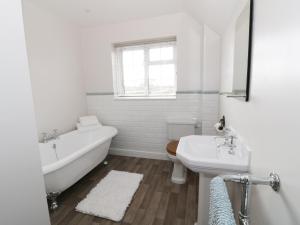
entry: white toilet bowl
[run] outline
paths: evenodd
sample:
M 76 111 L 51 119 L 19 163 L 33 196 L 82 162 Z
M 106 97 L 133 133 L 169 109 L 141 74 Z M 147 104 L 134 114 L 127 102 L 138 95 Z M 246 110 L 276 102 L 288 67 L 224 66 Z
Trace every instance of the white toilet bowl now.
M 173 163 L 173 168 L 171 180 L 173 183 L 180 184 L 184 184 L 186 181 L 186 176 L 187 170 L 185 166 L 176 158 L 176 156 L 169 154 L 168 155 L 168 156 L 171 160 Z
M 169 118 L 167 121 L 167 135 L 169 142 L 166 147 L 167 152 L 169 157 L 172 161 L 174 165 L 173 166 L 173 170 L 171 180 L 173 183 L 180 184 L 184 184 L 186 180 L 187 169 L 186 168 L 177 158 L 176 156 L 176 152 L 177 148 L 180 138 L 186 136 L 195 134 L 195 130 L 197 123 L 197 119 L 193 118 Z

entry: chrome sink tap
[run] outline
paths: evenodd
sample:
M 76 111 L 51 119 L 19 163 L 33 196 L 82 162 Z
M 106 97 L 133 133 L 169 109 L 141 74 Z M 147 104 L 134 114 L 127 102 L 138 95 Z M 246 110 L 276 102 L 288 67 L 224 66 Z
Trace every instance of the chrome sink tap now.
M 234 143 L 234 139 L 236 139 L 236 137 L 232 135 L 229 136 L 229 141 L 227 141 L 227 144 L 224 144 L 230 148 L 230 151 L 229 149 L 228 153 L 233 155 L 234 153 L 235 155 L 235 151 L 234 150 L 236 146 Z
M 232 135 L 230 135 L 229 137 L 228 135 L 227 142 L 225 144 L 226 146 L 231 147 L 236 147 L 236 145 L 234 143 L 234 139 L 236 139 L 236 137 Z
M 51 133 L 43 132 L 42 135 L 42 143 L 46 143 L 52 140 L 56 140 L 60 138 L 59 137 L 58 129 L 53 129 L 53 132 Z
M 220 138 L 224 139 L 224 142 L 220 144 L 217 145 L 218 148 L 222 147 L 225 146 L 223 147 L 227 147 L 231 150 L 228 151 L 229 154 L 233 154 L 235 153 L 234 149 L 236 148 L 236 144 L 234 142 L 235 139 L 237 139 L 237 137 L 233 135 L 228 132 L 229 133 L 225 133 L 225 135 L 220 137 L 221 136 L 219 136 L 215 138 Z

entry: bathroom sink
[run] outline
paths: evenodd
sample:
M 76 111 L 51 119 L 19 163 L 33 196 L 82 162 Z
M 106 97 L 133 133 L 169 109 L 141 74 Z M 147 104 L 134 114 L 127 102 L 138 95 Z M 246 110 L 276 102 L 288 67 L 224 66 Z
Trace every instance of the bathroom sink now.
M 230 148 L 228 145 L 224 145 L 224 137 L 191 135 L 181 138 L 177 148 L 176 156 L 186 167 L 195 172 L 199 173 L 198 207 L 198 214 L 197 225 L 201 225 L 208 224 L 209 207 L 210 182 L 213 177 L 223 174 L 228 174 L 245 173 L 249 171 L 250 152 L 246 146 L 237 138 L 234 139 L 234 148 Z
M 210 174 L 215 175 L 219 174 L 232 173 L 239 173 L 248 172 L 249 168 L 250 156 L 250 152 L 237 140 L 235 140 L 235 147 L 232 152 L 230 148 L 226 146 L 217 147 L 224 142 L 224 139 L 213 136 L 208 136 L 192 135 L 192 136 L 181 137 L 177 150 L 177 157 L 186 167 L 195 172 Z

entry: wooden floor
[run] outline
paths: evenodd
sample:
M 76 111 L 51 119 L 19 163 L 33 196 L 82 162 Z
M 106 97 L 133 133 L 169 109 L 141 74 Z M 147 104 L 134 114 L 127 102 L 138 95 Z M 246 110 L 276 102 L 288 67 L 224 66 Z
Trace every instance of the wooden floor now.
M 108 165 L 101 164 L 82 179 L 62 194 L 59 198 L 59 208 L 55 211 L 50 213 L 51 221 L 51 225 L 113 225 L 118 224 L 131 225 L 193 225 L 196 221 L 197 209 L 198 175 L 189 171 L 186 184 L 182 185 L 178 185 L 171 183 L 170 178 L 171 177 L 172 165 L 170 161 L 166 161 L 146 159 L 116 156 L 108 156 Z M 117 223 L 112 221 L 76 212 L 74 209 L 78 202 L 82 200 L 89 192 L 110 170 L 116 170 L 140 173 L 144 174 L 144 178 L 130 205 L 122 221 Z

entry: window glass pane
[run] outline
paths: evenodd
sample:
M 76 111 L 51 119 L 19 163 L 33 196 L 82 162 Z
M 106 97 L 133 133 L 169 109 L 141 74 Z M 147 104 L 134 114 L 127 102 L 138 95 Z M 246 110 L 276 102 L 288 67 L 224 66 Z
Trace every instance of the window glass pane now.
M 123 53 L 122 57 L 123 61 L 123 78 L 124 90 L 126 95 L 134 95 L 145 94 L 145 83 L 144 54 L 144 50 L 142 49 L 138 49 L 134 50 L 124 50 Z
M 173 64 L 164 64 L 162 65 L 150 65 L 149 68 L 149 91 L 151 95 L 170 95 L 175 94 L 176 90 L 175 89 L 176 85 L 175 80 L 175 65 Z
M 175 50 L 175 43 L 163 43 L 156 44 L 148 43 L 150 44 L 121 47 L 116 48 L 116 64 L 117 68 L 113 68 L 116 73 L 114 73 L 117 84 L 115 88 L 118 96 L 146 97 L 149 96 L 161 97 L 173 95 L 176 95 L 176 73 Z
M 161 53 L 160 48 L 151 48 L 149 51 L 150 57 L 150 61 L 157 61 L 161 60 Z
M 169 47 L 155 47 L 150 49 L 149 53 L 150 61 L 156 61 L 169 60 L 173 60 L 174 58 L 174 48 L 171 46 L 167 46 Z
M 174 56 L 174 48 L 172 47 L 163 47 L 165 48 L 161 48 L 161 52 L 162 60 L 173 60 Z

